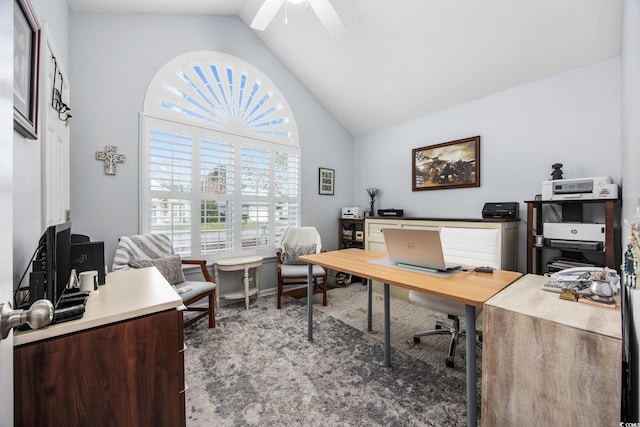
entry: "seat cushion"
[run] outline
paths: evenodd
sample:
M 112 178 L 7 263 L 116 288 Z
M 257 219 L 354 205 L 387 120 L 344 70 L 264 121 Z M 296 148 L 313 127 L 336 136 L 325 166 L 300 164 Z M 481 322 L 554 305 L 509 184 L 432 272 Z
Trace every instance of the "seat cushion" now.
M 216 288 L 216 284 L 211 282 L 201 281 L 184 281 L 173 285 L 177 292 L 183 300 L 183 301 L 187 301 L 192 298 L 212 290 Z
M 142 268 L 155 266 L 170 284 L 174 285 L 177 283 L 183 282 L 185 279 L 182 269 L 180 256 L 178 254 L 155 259 L 139 260 L 132 260 L 128 262 L 129 266 L 133 268 Z
M 292 277 L 298 277 L 307 276 L 308 272 L 308 265 L 281 265 L 281 275 L 283 278 Z M 322 267 L 317 265 L 313 265 L 313 275 L 316 276 L 324 275 L 325 271 Z

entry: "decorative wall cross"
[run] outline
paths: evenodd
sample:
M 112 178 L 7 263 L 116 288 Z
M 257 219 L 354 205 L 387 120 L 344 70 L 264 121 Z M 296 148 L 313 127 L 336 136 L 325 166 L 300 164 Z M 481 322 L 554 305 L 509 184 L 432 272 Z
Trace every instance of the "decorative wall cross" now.
M 116 175 L 116 163 L 125 163 L 125 155 L 117 153 L 117 146 L 109 146 L 108 144 L 103 152 L 97 151 L 96 154 L 96 160 L 104 160 L 104 166 L 105 174 L 110 175 Z

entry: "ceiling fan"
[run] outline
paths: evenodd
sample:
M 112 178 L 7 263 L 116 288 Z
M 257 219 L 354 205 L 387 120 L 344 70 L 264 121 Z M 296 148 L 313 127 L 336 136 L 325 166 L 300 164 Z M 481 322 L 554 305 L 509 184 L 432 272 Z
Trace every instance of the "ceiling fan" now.
M 306 0 L 307 5 L 311 7 L 330 34 L 334 36 L 338 35 L 346 30 L 344 24 L 331 4 L 329 0 Z M 293 4 L 298 4 L 305 0 L 265 0 L 263 4 L 258 11 L 250 26 L 255 29 L 263 32 L 271 22 L 281 7 L 283 3 L 287 2 Z

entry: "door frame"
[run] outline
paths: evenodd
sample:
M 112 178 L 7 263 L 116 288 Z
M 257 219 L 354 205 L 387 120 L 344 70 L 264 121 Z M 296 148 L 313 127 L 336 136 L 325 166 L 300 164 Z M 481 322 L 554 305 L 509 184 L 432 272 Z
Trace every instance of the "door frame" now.
M 2 236 L 0 240 L 0 302 L 12 301 L 13 287 L 13 145 L 14 141 L 13 116 L 13 26 L 14 0 L 0 0 L 0 224 Z M 12 426 L 14 421 L 13 404 L 13 332 L 9 333 L 8 339 L 0 340 L 0 408 L 0 427 Z

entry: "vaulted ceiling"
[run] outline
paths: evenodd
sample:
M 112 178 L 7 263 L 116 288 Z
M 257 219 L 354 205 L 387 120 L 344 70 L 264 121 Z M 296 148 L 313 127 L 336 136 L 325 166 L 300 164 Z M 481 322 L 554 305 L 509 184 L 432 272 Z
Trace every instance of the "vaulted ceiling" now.
M 253 31 L 335 116 L 355 136 L 514 87 L 620 55 L 621 0 L 331 0 L 347 31 L 333 38 L 324 28 L 311 8 L 307 8 L 305 2 L 283 6 L 265 31 Z M 68 0 L 72 12 L 143 13 L 237 15 L 248 27 L 264 0 Z M 285 8 L 288 19 L 285 25 Z

